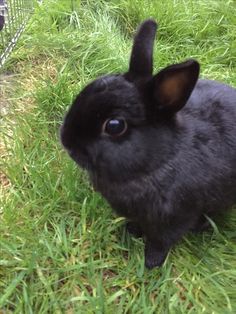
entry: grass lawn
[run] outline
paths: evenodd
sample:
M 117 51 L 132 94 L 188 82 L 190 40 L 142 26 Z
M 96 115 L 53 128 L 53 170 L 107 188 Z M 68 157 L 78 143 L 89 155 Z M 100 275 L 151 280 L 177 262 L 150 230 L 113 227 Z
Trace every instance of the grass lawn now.
M 154 63 L 156 71 L 166 65 L 193 57 L 201 62 L 201 77 L 221 80 L 236 87 L 236 2 L 232 0 L 171 0 L 161 1 L 139 0 L 83 0 L 79 1 L 59 0 L 48 0 L 38 7 L 27 29 L 5 67 L 5 79 L 7 83 L 1 86 L 1 105 L 7 104 L 7 108 L 1 114 L 0 164 L 1 194 L 0 219 L 0 313 L 136 313 L 217 313 L 221 314 L 236 313 L 236 212 L 229 212 L 224 220 L 217 222 L 209 232 L 199 235 L 188 235 L 170 253 L 163 267 L 149 271 L 144 268 L 143 242 L 125 234 L 123 218 L 115 216 L 108 204 L 90 187 L 86 176 L 69 158 L 59 143 L 58 130 L 65 112 L 75 96 L 86 83 L 100 75 L 126 71 L 135 27 L 144 19 L 151 16 L 159 22 L 158 36 L 155 45 Z

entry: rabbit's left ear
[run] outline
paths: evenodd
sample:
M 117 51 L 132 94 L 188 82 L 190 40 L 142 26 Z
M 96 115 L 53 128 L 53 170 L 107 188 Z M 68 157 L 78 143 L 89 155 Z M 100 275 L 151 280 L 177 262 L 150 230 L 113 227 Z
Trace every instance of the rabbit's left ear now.
M 151 90 L 152 98 L 159 109 L 170 113 L 174 113 L 181 109 L 186 103 L 191 94 L 194 87 L 198 79 L 200 68 L 200 66 L 198 62 L 194 60 L 189 60 L 179 64 L 172 65 L 164 69 L 154 76 L 151 82 Z
M 131 55 L 129 69 L 128 73 L 126 75 L 127 78 L 133 80 L 137 80 L 148 77 L 152 76 L 153 66 L 153 48 L 155 36 L 157 28 L 157 23 L 151 19 L 146 19 L 140 26 L 135 36 L 132 50 Z

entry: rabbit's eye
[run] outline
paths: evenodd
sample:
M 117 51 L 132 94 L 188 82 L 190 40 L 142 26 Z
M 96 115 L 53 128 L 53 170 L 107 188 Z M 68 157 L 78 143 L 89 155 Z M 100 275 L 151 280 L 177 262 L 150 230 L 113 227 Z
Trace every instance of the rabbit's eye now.
M 127 124 L 125 120 L 121 118 L 116 118 L 118 119 L 112 119 L 106 120 L 103 126 L 103 132 L 109 135 L 114 136 L 119 136 L 123 134 L 127 129 Z

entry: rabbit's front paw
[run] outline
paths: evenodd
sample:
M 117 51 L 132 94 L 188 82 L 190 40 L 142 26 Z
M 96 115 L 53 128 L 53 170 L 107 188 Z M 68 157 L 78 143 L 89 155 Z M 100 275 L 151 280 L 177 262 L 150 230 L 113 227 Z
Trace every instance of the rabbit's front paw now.
M 147 242 L 145 246 L 145 265 L 148 269 L 152 269 L 152 268 L 161 266 L 164 262 L 167 256 L 168 252 L 168 250 L 164 249 L 159 249 L 155 247 L 152 243 L 148 242 Z

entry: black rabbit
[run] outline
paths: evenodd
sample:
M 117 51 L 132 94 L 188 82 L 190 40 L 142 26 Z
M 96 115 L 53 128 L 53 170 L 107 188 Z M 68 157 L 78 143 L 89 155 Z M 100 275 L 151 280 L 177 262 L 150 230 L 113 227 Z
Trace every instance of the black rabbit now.
M 205 214 L 211 217 L 236 205 L 236 89 L 214 81 L 206 80 L 198 80 L 199 72 L 199 62 L 192 60 L 169 66 L 152 76 L 152 58 L 153 46 L 157 25 L 153 20 L 149 19 L 142 23 L 135 37 L 128 73 L 123 74 L 102 76 L 90 84 L 78 95 L 66 116 L 61 131 L 61 141 L 71 157 L 83 168 L 88 171 L 93 185 L 108 201 L 119 214 L 128 218 L 128 231 L 145 237 L 145 263 L 148 268 L 159 266 L 163 263 L 171 247 L 185 234 L 191 230 L 201 230 L 206 224 Z

